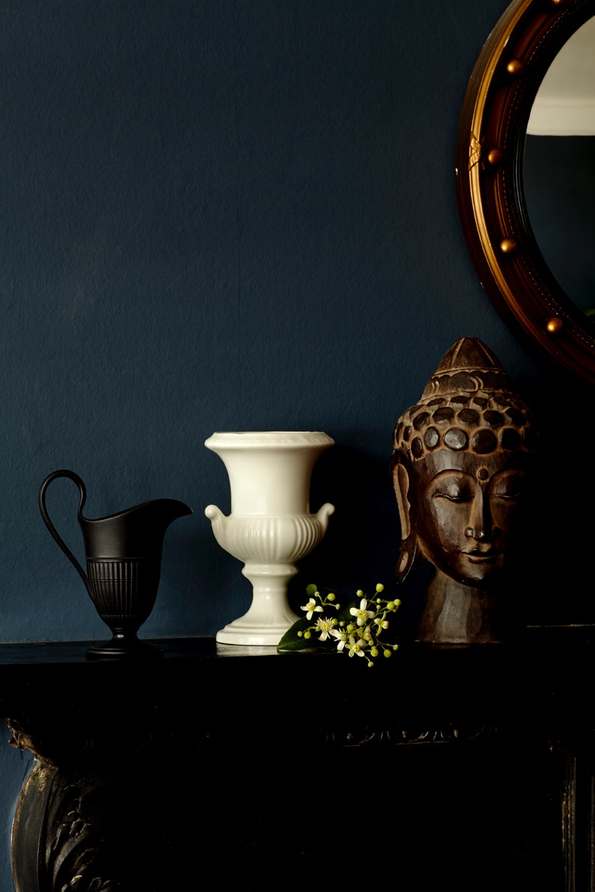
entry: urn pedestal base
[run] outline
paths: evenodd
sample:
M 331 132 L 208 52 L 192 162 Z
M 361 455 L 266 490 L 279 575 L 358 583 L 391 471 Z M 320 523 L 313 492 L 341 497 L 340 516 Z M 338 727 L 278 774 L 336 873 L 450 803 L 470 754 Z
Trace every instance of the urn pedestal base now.
M 247 563 L 241 572 L 253 585 L 253 599 L 250 609 L 243 615 L 217 632 L 216 641 L 221 644 L 252 646 L 265 646 L 276 647 L 285 633 L 298 618 L 289 605 L 287 593 L 288 582 L 297 573 L 297 569 L 290 564 L 274 566 Z

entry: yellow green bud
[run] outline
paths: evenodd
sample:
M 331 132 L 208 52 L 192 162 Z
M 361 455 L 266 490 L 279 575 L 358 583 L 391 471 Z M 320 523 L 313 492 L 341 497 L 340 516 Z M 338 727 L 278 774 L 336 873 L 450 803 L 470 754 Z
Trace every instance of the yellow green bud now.
M 368 661 L 367 665 L 369 669 L 370 668 L 374 666 L 372 665 L 374 665 L 372 661 Z
M 317 590 L 317 586 L 314 584 L 308 584 L 306 588 L 306 593 L 310 596 L 314 595 L 314 594 Z
M 383 655 L 384 657 L 388 658 L 392 656 L 392 652 L 390 649 L 386 648 L 385 650 L 384 648 Z
M 394 601 L 389 601 L 387 605 L 387 609 L 391 610 L 391 611 L 395 609 L 395 605 L 396 606 Z
M 373 657 L 377 657 L 379 654 L 378 648 L 374 646 L 373 646 L 370 651 L 371 656 Z
M 400 599 L 396 599 L 395 602 L 395 606 L 398 607 L 401 605 L 401 601 Z
M 351 624 L 348 624 L 346 629 L 349 633 L 353 632 L 354 628 L 353 624 L 349 623 Z
M 327 600 L 332 602 L 335 601 L 336 598 L 335 594 L 331 592 L 331 593 L 328 594 L 327 599 Z
M 397 651 L 399 649 L 399 645 L 398 644 L 394 644 L 393 647 L 393 651 Z
M 301 638 L 303 636 L 303 632 L 302 631 L 298 631 L 297 634 L 297 636 Z
M 308 630 L 306 630 L 303 635 L 304 638 L 306 639 L 310 639 L 311 637 L 311 632 Z
M 363 590 L 359 589 L 356 592 L 356 596 L 360 598 L 363 597 L 364 593 Z
M 384 591 L 384 586 L 382 583 L 378 583 L 376 586 L 376 592 L 380 593 Z

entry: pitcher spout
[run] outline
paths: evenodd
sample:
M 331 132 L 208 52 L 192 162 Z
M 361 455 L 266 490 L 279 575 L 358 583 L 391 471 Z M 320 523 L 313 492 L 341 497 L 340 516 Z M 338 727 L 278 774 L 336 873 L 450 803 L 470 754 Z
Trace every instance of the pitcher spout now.
M 117 558 L 121 557 L 156 558 L 160 556 L 166 530 L 175 519 L 192 514 L 191 509 L 183 502 L 171 499 L 159 499 L 146 502 L 110 516 L 92 519 L 81 517 L 81 524 L 88 558 Z

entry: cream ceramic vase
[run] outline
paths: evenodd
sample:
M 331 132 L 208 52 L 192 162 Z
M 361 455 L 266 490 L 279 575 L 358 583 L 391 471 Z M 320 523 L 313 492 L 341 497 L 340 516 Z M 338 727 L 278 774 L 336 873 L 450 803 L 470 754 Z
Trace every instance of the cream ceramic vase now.
M 289 605 L 287 593 L 288 581 L 298 572 L 294 564 L 308 554 L 323 538 L 334 506 L 326 502 L 315 515 L 309 512 L 309 496 L 311 473 L 318 456 L 335 442 L 327 434 L 320 432 L 296 431 L 214 433 L 204 445 L 217 454 L 225 464 L 229 476 L 231 493 L 231 513 L 226 517 L 216 505 L 210 505 L 204 510 L 219 545 L 245 564 L 242 573 L 253 585 L 253 600 L 248 612 L 219 631 L 215 639 L 222 644 L 276 646 L 284 634 L 297 618 Z

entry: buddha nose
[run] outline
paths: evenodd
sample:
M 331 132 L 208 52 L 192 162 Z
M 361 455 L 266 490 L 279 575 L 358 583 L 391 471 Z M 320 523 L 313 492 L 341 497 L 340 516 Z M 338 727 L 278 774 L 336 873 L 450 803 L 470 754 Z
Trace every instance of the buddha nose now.
M 465 530 L 465 536 L 480 542 L 491 539 L 492 527 L 492 521 L 488 497 L 479 486 L 472 503 L 469 523 Z

